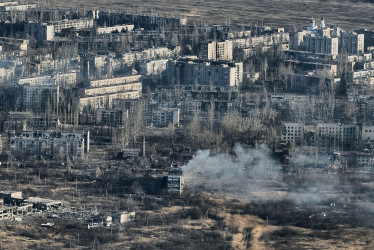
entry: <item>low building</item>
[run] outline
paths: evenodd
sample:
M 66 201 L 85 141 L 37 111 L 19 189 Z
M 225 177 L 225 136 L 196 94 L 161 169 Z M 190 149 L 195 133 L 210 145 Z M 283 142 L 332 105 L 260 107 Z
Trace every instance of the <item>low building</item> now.
M 168 175 L 167 178 L 167 187 L 168 193 L 173 194 L 181 194 L 183 191 L 183 177 L 180 175 Z
M 2 199 L 4 203 L 4 204 L 13 205 L 21 204 L 23 201 L 23 196 L 21 191 L 1 191 L 0 194 L 0 199 Z
M 27 39 L 21 39 L 6 37 L 0 37 L 0 52 L 20 51 L 26 51 L 28 50 L 30 41 Z
M 112 215 L 112 221 L 110 221 L 114 224 L 120 224 L 125 223 L 130 221 L 134 218 L 135 218 L 136 213 L 134 212 L 119 212 L 121 213 L 116 213 Z
M 345 165 L 349 167 L 357 167 L 370 166 L 374 166 L 374 153 L 372 152 L 350 151 L 334 151 L 333 154 L 335 162 Z
M 33 208 L 41 210 L 47 210 L 51 208 L 56 208 L 62 206 L 62 202 L 57 200 L 46 199 L 37 197 L 31 197 L 29 198 L 24 200 L 24 203 L 28 204 L 32 204 Z
M 14 207 L 0 205 L 0 220 L 4 220 L 13 218 L 14 217 L 13 213 Z

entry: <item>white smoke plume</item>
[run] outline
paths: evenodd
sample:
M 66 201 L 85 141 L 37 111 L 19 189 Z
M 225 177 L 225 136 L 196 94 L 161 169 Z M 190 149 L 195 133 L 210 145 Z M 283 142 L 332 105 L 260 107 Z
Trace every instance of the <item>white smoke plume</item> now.
M 291 181 L 287 180 L 287 173 L 283 173 L 281 164 L 270 156 L 270 151 L 264 144 L 255 149 L 246 149 L 237 144 L 234 151 L 234 156 L 222 153 L 215 153 L 209 150 L 201 150 L 197 152 L 195 157 L 183 168 L 183 175 L 185 180 L 186 186 L 193 189 L 196 188 L 213 193 L 226 195 L 228 197 L 243 200 L 269 200 L 288 199 L 303 203 L 316 203 L 336 197 L 339 193 L 336 187 L 339 182 L 337 175 L 333 174 L 325 173 L 315 175 L 311 174 L 309 179 L 301 180 L 302 183 L 295 184 Z M 296 158 L 297 164 L 314 162 L 309 156 L 301 155 Z M 327 166 L 329 160 L 320 158 L 317 163 L 320 164 L 325 160 Z

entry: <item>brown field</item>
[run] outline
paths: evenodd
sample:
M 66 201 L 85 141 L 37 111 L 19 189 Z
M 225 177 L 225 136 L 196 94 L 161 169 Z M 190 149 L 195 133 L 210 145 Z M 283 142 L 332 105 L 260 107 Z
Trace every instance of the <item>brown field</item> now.
M 340 215 L 334 208 L 324 207 L 301 209 L 288 205 L 283 207 L 282 203 L 276 203 L 261 205 L 243 203 L 212 196 L 206 193 L 193 194 L 181 197 L 170 197 L 161 195 L 161 201 L 155 201 L 149 194 L 145 200 L 133 199 L 120 190 L 111 189 L 110 180 L 116 176 L 128 175 L 126 162 L 120 161 L 104 161 L 108 156 L 104 150 L 94 147 L 85 164 L 73 163 L 72 174 L 67 174 L 65 168 L 56 162 L 35 162 L 33 167 L 22 163 L 19 168 L 16 161 L 12 167 L 1 166 L 0 171 L 0 190 L 22 190 L 26 197 L 35 196 L 62 200 L 66 206 L 83 207 L 88 210 L 94 208 L 107 215 L 114 211 L 136 211 L 137 215 L 134 221 L 110 228 L 87 229 L 87 221 L 74 219 L 48 218 L 42 214 L 34 214 L 23 217 L 22 221 L 0 221 L 0 249 L 7 249 L 206 249 L 374 249 L 374 229 L 354 221 L 357 216 L 366 220 L 373 218 L 352 210 L 351 220 L 346 220 L 347 213 Z M 102 166 L 103 174 L 94 181 L 85 177 L 87 170 L 91 171 L 98 167 Z M 326 219 L 309 216 L 325 210 L 330 216 Z M 42 228 L 41 223 L 54 222 L 55 226 L 51 228 Z M 117 182 L 127 178 L 121 177 Z M 119 167 L 111 170 L 111 166 Z M 139 174 L 133 174 L 134 179 Z
M 370 29 L 374 29 L 374 4 L 370 3 L 357 3 L 349 1 L 340 1 L 332 0 L 328 1 L 316 0 L 235 0 L 230 1 L 194 0 L 187 1 L 177 0 L 172 1 L 164 0 L 147 0 L 143 1 L 115 0 L 100 1 L 88 0 L 81 1 L 77 0 L 68 1 L 64 0 L 50 0 L 51 6 L 64 6 L 86 8 L 92 8 L 115 11 L 121 11 L 149 13 L 152 11 L 161 15 L 174 16 L 199 16 L 211 23 L 226 23 L 229 19 L 233 22 L 241 24 L 249 24 L 254 22 L 275 24 L 285 26 L 298 27 L 307 24 L 308 20 L 312 17 L 319 19 L 324 16 L 328 25 L 338 25 L 345 28 L 352 29 L 363 27 Z

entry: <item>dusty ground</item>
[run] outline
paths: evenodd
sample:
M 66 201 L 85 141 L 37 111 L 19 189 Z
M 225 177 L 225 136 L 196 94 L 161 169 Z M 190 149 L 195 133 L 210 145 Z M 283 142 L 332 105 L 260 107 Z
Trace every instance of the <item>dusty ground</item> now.
M 205 249 L 261 249 L 374 249 L 374 228 L 353 227 L 346 224 L 331 228 L 314 227 L 304 228 L 289 222 L 282 224 L 266 219 L 267 215 L 260 217 L 244 209 L 246 204 L 236 201 L 223 199 L 218 197 L 214 198 L 207 194 L 181 198 L 165 196 L 160 196 L 155 199 L 148 195 L 149 200 L 133 199 L 120 192 L 110 191 L 111 183 L 103 182 L 98 185 L 96 180 L 85 177 L 85 172 L 95 171 L 97 164 L 102 165 L 101 176 L 111 174 L 103 169 L 122 164 L 118 161 L 105 161 L 106 153 L 99 149 L 93 149 L 90 160 L 81 166 L 73 163 L 72 173 L 67 176 L 65 167 L 52 162 L 46 167 L 36 163 L 34 168 L 24 166 L 9 168 L 1 167 L 0 172 L 0 190 L 21 190 L 29 196 L 39 196 L 47 198 L 63 200 L 66 205 L 78 207 L 84 205 L 86 209 L 96 209 L 101 212 L 109 214 L 113 211 L 137 211 L 136 220 L 120 227 L 91 230 L 87 230 L 87 222 L 82 223 L 75 220 L 53 219 L 47 219 L 37 215 L 26 218 L 21 222 L 0 222 L 0 249 L 66 249 L 70 248 L 79 249 L 192 249 L 200 248 Z M 56 226 L 52 229 L 41 228 L 40 224 L 54 220 Z M 280 218 L 287 215 L 283 210 L 279 214 Z M 257 214 L 261 214 L 261 209 L 253 209 Z M 296 210 L 291 215 L 302 212 L 302 210 Z M 314 212 L 306 212 L 307 216 Z
M 221 1 L 208 0 L 204 1 L 200 0 L 192 0 L 188 1 L 178 0 L 173 1 L 165 0 L 148 0 L 144 1 L 114 0 L 101 1 L 87 0 L 81 1 L 75 0 L 69 1 L 63 0 L 59 1 L 55 0 L 50 0 L 50 4 L 54 6 L 66 6 L 73 7 L 94 8 L 106 10 L 123 11 L 134 11 L 146 13 L 154 12 L 169 16 L 198 16 L 212 23 L 222 23 L 230 20 L 239 24 L 256 22 L 263 23 L 272 23 L 278 25 L 299 27 L 301 25 L 307 25 L 310 18 L 313 17 L 319 19 L 324 16 L 328 25 L 339 25 L 342 27 L 354 29 L 361 27 L 374 28 L 374 4 L 366 3 L 357 3 L 350 1 L 344 1 L 332 0 L 328 1 L 316 0 L 243 0 Z

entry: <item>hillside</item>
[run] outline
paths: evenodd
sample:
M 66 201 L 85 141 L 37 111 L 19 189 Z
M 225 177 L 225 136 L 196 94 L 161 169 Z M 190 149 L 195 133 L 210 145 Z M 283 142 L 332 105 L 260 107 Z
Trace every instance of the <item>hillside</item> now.
M 358 27 L 374 28 L 374 3 L 354 1 L 349 1 L 293 0 L 284 1 L 280 0 L 242 0 L 222 1 L 206 0 L 208 1 L 196 0 L 185 1 L 179 0 L 172 1 L 164 0 L 146 1 L 110 0 L 101 2 L 92 0 L 79 1 L 79 0 L 66 1 L 50 0 L 50 4 L 54 6 L 93 8 L 117 11 L 135 11 L 149 13 L 152 11 L 163 15 L 174 16 L 199 16 L 211 23 L 223 23 L 230 19 L 231 22 L 242 23 L 261 22 L 294 27 L 298 27 L 306 24 L 311 17 L 320 18 L 324 16 L 328 24 L 354 29 Z

